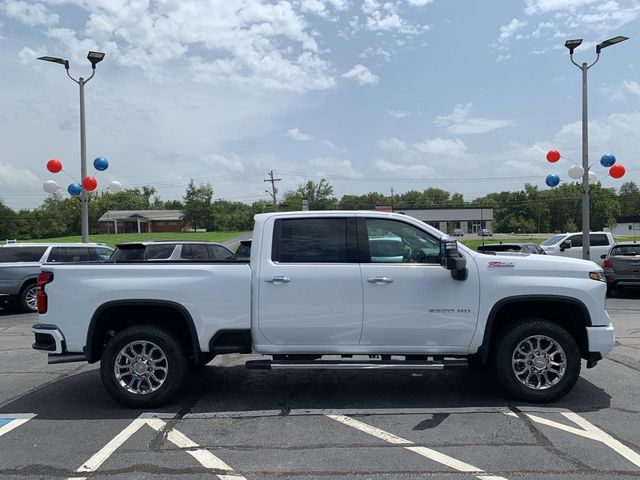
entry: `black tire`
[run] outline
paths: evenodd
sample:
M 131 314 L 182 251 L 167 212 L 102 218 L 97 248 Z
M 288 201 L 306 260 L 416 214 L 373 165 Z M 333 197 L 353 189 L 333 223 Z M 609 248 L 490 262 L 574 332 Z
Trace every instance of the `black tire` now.
M 34 306 L 33 299 L 37 293 L 37 285 L 34 281 L 33 283 L 29 283 L 23 286 L 20 292 L 18 299 L 18 308 L 23 311 L 31 313 L 38 313 L 37 300 Z
M 498 382 L 509 395 L 521 400 L 534 403 L 551 402 L 560 398 L 569 392 L 575 384 L 579 376 L 581 367 L 581 359 L 578 345 L 569 332 L 559 325 L 550 321 L 530 318 L 511 325 L 505 326 L 499 334 L 496 342 L 495 359 L 495 368 Z M 541 354 L 531 359 L 530 355 L 538 351 L 542 351 L 551 343 L 543 339 L 535 340 L 536 335 L 553 341 L 564 351 L 565 365 L 562 375 L 556 373 L 558 367 L 552 366 L 548 370 L 543 366 L 546 361 Z M 532 343 L 524 345 L 525 350 L 537 343 L 538 350 L 534 350 L 527 355 L 521 354 L 522 350 L 516 353 L 516 348 L 528 338 L 533 338 Z M 561 363 L 562 356 L 559 349 L 553 348 L 549 353 L 557 352 L 552 356 L 555 363 Z M 535 368 L 534 361 L 538 361 L 541 368 L 545 368 L 546 375 L 542 375 L 540 370 Z M 518 361 L 515 367 L 511 365 L 514 358 Z M 522 371 L 520 377 L 516 374 L 516 370 Z M 536 385 L 530 385 L 534 380 Z M 549 381 L 544 380 L 545 376 Z
M 180 388 L 184 382 L 188 369 L 188 360 L 183 346 L 175 337 L 165 330 L 152 325 L 134 325 L 117 333 L 104 349 L 101 360 L 100 371 L 103 384 L 108 393 L 118 402 L 128 407 L 139 408 L 155 407 L 168 401 Z M 139 392 L 130 391 L 121 382 L 131 384 L 134 375 L 121 373 L 130 365 L 137 365 L 144 369 L 144 365 L 155 367 L 156 372 L 148 370 L 134 379 L 132 389 Z M 134 343 L 134 354 L 138 354 L 141 361 L 134 363 L 129 363 L 121 354 L 125 349 Z M 120 379 L 116 374 L 116 361 L 119 365 Z M 161 353 L 167 361 L 162 361 Z M 145 350 L 140 349 L 144 344 Z M 152 363 L 159 360 L 159 363 Z
M 613 296 L 616 287 L 615 286 L 611 284 L 607 284 L 606 287 L 606 296 L 609 297 L 613 297 L 614 295 Z

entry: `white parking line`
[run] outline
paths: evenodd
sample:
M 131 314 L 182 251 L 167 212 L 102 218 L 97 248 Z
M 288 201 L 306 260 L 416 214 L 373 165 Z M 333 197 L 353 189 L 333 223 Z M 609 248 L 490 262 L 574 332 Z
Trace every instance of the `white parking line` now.
M 167 423 L 159 417 L 168 419 L 169 415 L 163 414 L 157 416 L 153 414 L 144 414 L 135 419 L 131 423 L 81 466 L 76 472 L 80 474 L 88 474 L 95 471 L 124 443 L 142 427 L 146 425 L 159 432 Z M 188 453 L 205 468 L 209 470 L 218 470 L 228 471 L 230 474 L 216 474 L 220 480 L 246 480 L 243 476 L 235 475 L 232 468 L 209 451 L 204 449 L 177 430 L 173 428 L 167 433 L 166 438 L 179 448 L 185 448 Z M 67 480 L 85 480 L 87 475 L 73 475 Z
M 567 410 L 557 412 L 578 425 L 583 428 L 577 428 L 535 415 L 529 413 L 523 412 L 528 418 L 537 423 L 551 427 L 579 436 L 593 440 L 604 444 L 620 455 L 627 459 L 636 466 L 640 467 L 640 455 L 625 445 L 577 414 Z M 506 415 L 517 417 L 518 415 L 512 411 L 504 411 Z
M 0 437 L 15 429 L 24 424 L 37 415 L 29 412 L 28 414 L 0 414 Z
M 368 434 L 392 444 L 403 446 L 405 448 L 433 461 L 444 465 L 461 472 L 477 474 L 485 473 L 483 470 L 449 456 L 426 447 L 417 446 L 411 441 L 382 430 L 359 421 L 344 415 L 326 415 L 327 417 Z M 474 475 L 481 480 L 506 480 L 504 477 L 489 475 Z

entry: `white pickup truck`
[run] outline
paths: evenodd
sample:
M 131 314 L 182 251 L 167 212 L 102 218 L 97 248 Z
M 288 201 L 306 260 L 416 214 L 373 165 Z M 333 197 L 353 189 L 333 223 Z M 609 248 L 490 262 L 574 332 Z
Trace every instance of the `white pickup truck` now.
M 234 353 L 272 356 L 246 362 L 248 368 L 369 369 L 439 369 L 488 364 L 494 367 L 500 383 L 509 395 L 532 402 L 553 401 L 570 391 L 579 376 L 582 357 L 591 368 L 614 347 L 614 330 L 604 306 L 606 286 L 602 269 L 590 261 L 542 255 L 485 255 L 470 250 L 434 228 L 406 215 L 377 212 L 328 211 L 257 214 L 249 261 L 214 261 L 199 263 L 91 264 L 44 265 L 38 280 L 39 323 L 33 327 L 35 349 L 49 351 L 49 363 L 74 361 L 101 362 L 101 377 L 107 391 L 119 402 L 134 407 L 154 406 L 166 401 L 179 389 L 189 369 L 207 363 L 216 355 Z

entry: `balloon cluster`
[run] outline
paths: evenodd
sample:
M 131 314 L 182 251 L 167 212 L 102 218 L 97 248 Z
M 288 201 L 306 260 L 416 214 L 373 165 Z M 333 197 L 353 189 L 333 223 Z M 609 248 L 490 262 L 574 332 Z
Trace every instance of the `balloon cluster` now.
M 74 197 L 80 195 L 83 190 L 89 192 L 95 190 L 99 184 L 94 176 L 87 176 L 83 178 L 81 183 L 75 181 L 67 186 L 67 192 Z M 50 159 L 46 165 L 47 170 L 52 173 L 57 173 L 62 171 L 66 173 L 63 169 L 62 162 L 57 159 Z M 96 171 L 104 171 L 108 169 L 109 164 L 107 159 L 103 157 L 98 157 L 93 160 L 93 165 Z M 48 193 L 56 193 L 60 187 L 55 180 L 46 180 L 43 185 L 44 191 Z M 118 181 L 113 181 L 109 183 L 108 188 L 111 192 L 116 193 L 122 191 L 122 184 Z
M 610 153 L 606 153 L 600 158 L 600 163 L 603 167 L 608 168 L 608 176 L 618 179 L 625 175 L 625 167 L 616 163 L 616 159 L 614 155 Z M 581 179 L 584 174 L 584 170 L 581 166 L 574 164 L 569 169 L 567 173 L 570 178 L 576 180 Z M 552 173 L 546 176 L 545 182 L 548 187 L 555 187 L 560 183 L 561 179 L 557 174 Z M 560 158 L 566 158 L 561 156 L 560 152 L 556 150 L 549 150 L 546 155 L 547 162 L 554 163 L 559 161 Z M 589 169 L 588 176 L 589 185 L 598 182 L 598 177 L 596 173 L 590 170 Z

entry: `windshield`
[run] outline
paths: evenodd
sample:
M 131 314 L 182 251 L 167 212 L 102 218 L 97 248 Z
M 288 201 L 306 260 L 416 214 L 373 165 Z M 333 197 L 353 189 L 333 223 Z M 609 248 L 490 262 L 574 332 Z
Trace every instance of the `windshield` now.
M 543 241 L 540 245 L 549 246 L 549 245 L 553 245 L 557 243 L 563 238 L 566 236 L 564 235 L 555 235 Z
M 640 255 L 640 245 L 625 245 L 619 246 L 614 247 L 611 251 L 610 256 L 636 256 Z

